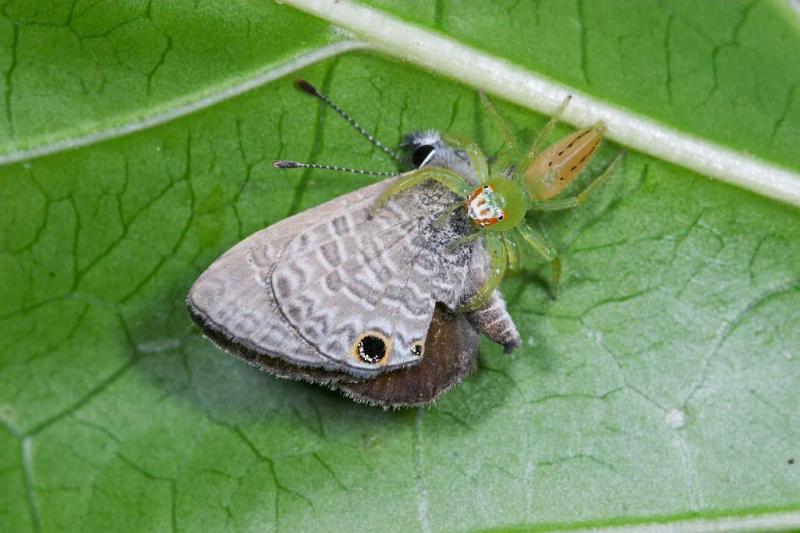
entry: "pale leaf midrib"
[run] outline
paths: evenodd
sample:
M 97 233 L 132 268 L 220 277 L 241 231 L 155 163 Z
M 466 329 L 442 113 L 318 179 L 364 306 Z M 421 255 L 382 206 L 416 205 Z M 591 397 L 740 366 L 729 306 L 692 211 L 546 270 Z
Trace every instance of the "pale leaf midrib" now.
M 780 201 L 800 206 L 800 174 L 767 161 L 677 130 L 648 118 L 611 105 L 489 54 L 456 41 L 451 38 L 349 0 L 340 0 L 336 3 L 325 0 L 286 0 L 285 3 L 353 32 L 380 51 L 445 75 L 464 83 L 502 97 L 521 106 L 550 115 L 567 96 L 574 97 L 563 117 L 565 122 L 583 127 L 601 120 L 608 126 L 608 138 L 646 154 Z
M 144 113 L 133 112 L 113 117 L 103 123 L 103 127 L 69 131 L 59 132 L 58 137 L 44 140 L 26 139 L 26 145 L 30 147 L 14 148 L 13 144 L 6 153 L 0 153 L 0 166 L 27 161 L 65 151 L 84 147 L 155 127 L 232 99 L 313 64 L 336 55 L 369 47 L 366 43 L 354 40 L 346 40 L 327 45 L 294 57 L 285 62 L 256 71 L 252 75 L 242 78 L 235 78 L 231 83 L 221 83 L 196 94 L 184 95 L 169 102 L 163 103 L 156 108 Z

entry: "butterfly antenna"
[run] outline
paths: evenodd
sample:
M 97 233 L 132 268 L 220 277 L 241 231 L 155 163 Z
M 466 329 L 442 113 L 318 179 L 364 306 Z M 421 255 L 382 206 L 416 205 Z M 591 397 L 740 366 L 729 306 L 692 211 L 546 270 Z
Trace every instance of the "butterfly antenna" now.
M 296 83 L 297 87 L 305 92 L 318 98 L 326 104 L 349 123 L 350 125 L 377 147 L 397 161 L 402 162 L 403 158 L 397 153 L 382 143 L 374 137 L 362 127 L 348 114 L 343 110 L 325 94 L 321 92 L 314 86 L 305 80 L 299 79 Z
M 311 164 L 288 160 L 274 160 L 273 166 L 280 169 L 299 168 L 316 169 L 320 169 L 351 173 L 363 175 L 384 176 L 396 176 L 400 173 L 394 172 L 371 171 L 341 167 L 333 165 Z

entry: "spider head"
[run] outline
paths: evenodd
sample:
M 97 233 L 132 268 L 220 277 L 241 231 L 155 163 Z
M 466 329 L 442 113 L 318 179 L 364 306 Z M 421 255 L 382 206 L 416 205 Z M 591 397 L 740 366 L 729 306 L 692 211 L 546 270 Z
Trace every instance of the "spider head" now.
M 509 179 L 501 177 L 494 177 L 474 190 L 465 200 L 464 204 L 468 216 L 474 225 L 492 231 L 506 231 L 518 225 L 524 218 L 527 203 L 524 191 L 517 183 Z

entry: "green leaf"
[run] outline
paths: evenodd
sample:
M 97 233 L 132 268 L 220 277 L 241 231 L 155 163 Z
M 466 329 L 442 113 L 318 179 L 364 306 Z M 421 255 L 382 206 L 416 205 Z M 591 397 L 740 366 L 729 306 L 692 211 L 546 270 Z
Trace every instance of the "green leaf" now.
M 800 327 L 800 217 L 796 209 L 629 150 L 622 170 L 584 207 L 535 221 L 560 245 L 565 268 L 560 297 L 549 299 L 545 264 L 531 257 L 522 275 L 504 281 L 503 290 L 526 344 L 511 357 L 484 341 L 479 371 L 429 409 L 387 412 L 353 403 L 329 391 L 264 375 L 215 349 L 190 322 L 182 300 L 194 279 L 224 250 L 257 229 L 374 181 L 368 177 L 274 170 L 272 159 L 287 158 L 383 170 L 394 166 L 340 119 L 291 85 L 300 76 L 318 84 L 380 139 L 392 144 L 411 129 L 433 128 L 475 138 L 491 152 L 501 145 L 471 87 L 374 52 L 359 51 L 326 23 L 288 7 L 265 2 L 74 3 L 6 2 L 0 21 L 0 69 L 5 75 L 0 151 L 11 164 L 0 167 L 0 523 L 1 530 L 441 530 L 519 527 L 562 529 L 598 525 L 662 523 L 706 528 L 797 527 L 800 522 Z M 372 4 L 524 68 L 693 135 L 800 172 L 799 27 L 795 13 L 781 2 L 537 3 L 403 3 Z M 520 137 L 527 143 L 548 118 L 498 100 Z M 606 144 L 592 170 L 596 173 L 624 147 Z M 321 50 L 330 57 L 304 67 Z
M 0 161 L 18 158 L 17 152 L 47 152 L 94 139 L 92 135 L 110 129 L 140 129 L 172 118 L 170 110 L 185 108 L 205 100 L 230 97 L 245 84 L 271 73 L 279 75 L 283 63 L 322 48 L 339 39 L 325 24 L 287 9 L 277 9 L 242 1 L 226 3 L 222 12 L 216 4 L 132 2 L 110 6 L 86 0 L 48 4 L 12 0 L 4 6 L 0 23 L 0 67 L 5 74 L 3 115 L 0 119 Z

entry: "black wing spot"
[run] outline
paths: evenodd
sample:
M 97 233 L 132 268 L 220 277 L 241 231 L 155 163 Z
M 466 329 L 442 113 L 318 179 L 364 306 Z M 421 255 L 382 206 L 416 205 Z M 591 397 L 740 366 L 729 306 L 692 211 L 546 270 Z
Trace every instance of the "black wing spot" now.
M 415 148 L 412 154 L 412 163 L 415 168 L 419 168 L 435 148 L 431 145 L 422 145 Z
M 368 332 L 360 337 L 356 342 L 354 347 L 356 355 L 363 361 L 369 364 L 376 364 L 381 362 L 387 355 L 387 343 L 382 335 L 372 332 Z
M 418 342 L 413 345 L 411 350 L 412 356 L 418 357 L 422 355 L 423 353 L 423 345 Z

